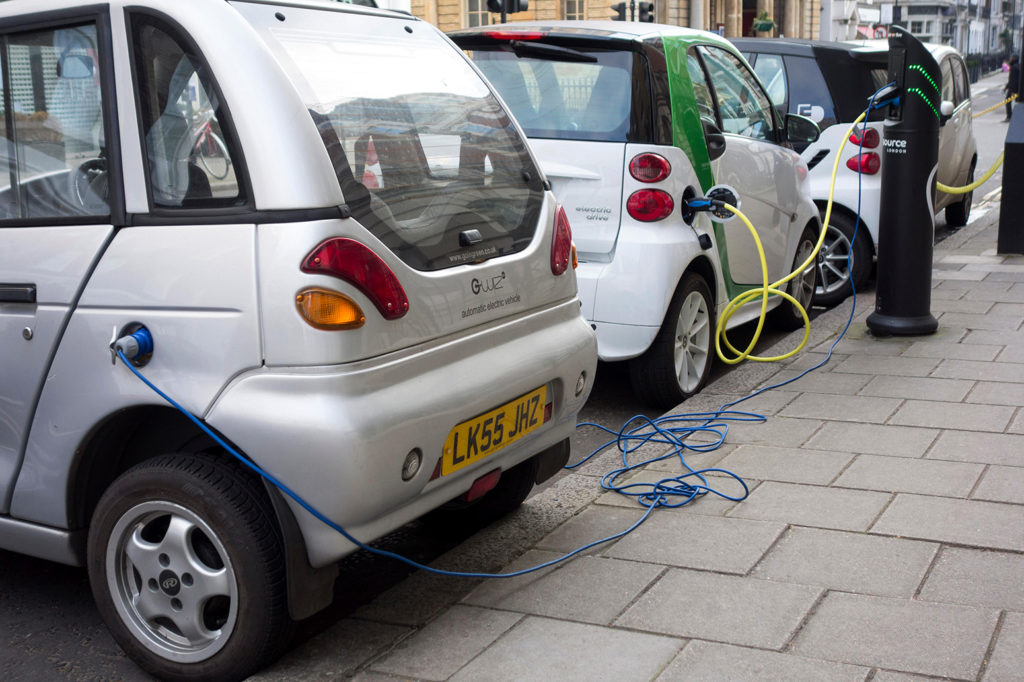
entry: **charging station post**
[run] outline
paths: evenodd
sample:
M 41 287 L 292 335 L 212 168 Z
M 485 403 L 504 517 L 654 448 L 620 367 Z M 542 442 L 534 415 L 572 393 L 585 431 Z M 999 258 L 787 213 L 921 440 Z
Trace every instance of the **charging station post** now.
M 902 27 L 893 26 L 889 39 L 889 80 L 895 81 L 897 98 L 889 105 L 883 129 L 883 164 L 875 310 L 866 320 L 868 328 L 877 335 L 914 335 L 933 333 L 939 324 L 930 311 L 930 299 L 934 233 L 934 202 L 940 121 L 941 77 L 938 64 L 921 42 Z

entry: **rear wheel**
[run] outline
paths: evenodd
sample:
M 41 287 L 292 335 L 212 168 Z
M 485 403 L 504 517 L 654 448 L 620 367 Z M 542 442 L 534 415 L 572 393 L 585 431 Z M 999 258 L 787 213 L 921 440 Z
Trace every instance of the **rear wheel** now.
M 637 396 L 647 404 L 662 409 L 672 408 L 701 389 L 707 381 L 712 363 L 711 351 L 714 329 L 713 307 L 710 289 L 703 277 L 694 273 L 685 275 L 668 308 L 664 322 L 650 348 L 641 356 L 630 361 L 629 367 L 632 387 Z
M 951 227 L 962 227 L 967 224 L 970 214 L 973 198 L 973 191 L 962 195 L 962 199 L 958 202 L 947 206 L 945 210 L 945 214 L 947 225 Z M 975 163 L 973 160 L 968 175 L 967 185 L 974 182 Z
M 845 300 L 852 292 L 850 278 L 852 269 L 853 285 L 858 292 L 865 287 L 870 277 L 873 253 L 866 227 L 862 223 L 858 226 L 850 219 L 842 215 L 833 214 L 817 259 L 817 284 L 813 300 L 814 304 L 824 306 L 833 306 Z M 856 239 L 854 234 L 856 226 Z
M 116 641 L 137 664 L 162 680 L 241 679 L 256 671 L 283 649 L 291 623 L 287 613 L 282 543 L 263 484 L 234 463 L 180 454 L 159 457 L 136 466 L 117 479 L 103 495 L 94 513 L 88 540 L 88 564 L 91 587 L 100 613 Z
M 817 277 L 817 265 L 812 261 L 795 277 L 788 282 L 786 291 L 799 302 L 799 307 L 785 299 L 774 309 L 769 314 L 768 319 L 775 328 L 785 330 L 793 330 L 803 326 L 804 319 L 800 309 L 808 310 L 811 305 L 815 292 Z M 806 226 L 801 236 L 796 251 L 793 264 L 794 269 L 807 260 L 812 253 L 819 234 L 810 226 Z

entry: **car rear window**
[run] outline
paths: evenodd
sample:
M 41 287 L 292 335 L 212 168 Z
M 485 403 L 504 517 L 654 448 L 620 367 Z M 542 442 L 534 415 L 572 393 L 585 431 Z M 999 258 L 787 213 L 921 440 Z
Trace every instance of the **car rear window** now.
M 519 252 L 533 240 L 543 200 L 543 184 L 524 141 L 507 113 L 463 55 L 430 26 L 409 18 L 388 18 L 347 11 L 321 11 L 239 4 L 241 11 L 259 31 L 292 80 L 319 131 L 332 162 L 347 203 L 356 218 L 401 259 L 415 269 L 430 271 Z
M 534 138 L 625 142 L 629 131 L 632 94 L 633 53 L 629 51 L 579 48 L 567 49 L 548 58 L 537 47 L 521 42 L 510 50 L 499 47 L 492 49 L 474 47 L 468 54 L 497 90 L 529 137 Z

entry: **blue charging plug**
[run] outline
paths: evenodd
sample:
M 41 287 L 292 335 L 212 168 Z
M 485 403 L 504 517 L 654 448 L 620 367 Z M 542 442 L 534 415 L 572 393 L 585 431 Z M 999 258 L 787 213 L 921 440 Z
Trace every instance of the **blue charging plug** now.
M 134 331 L 119 338 L 113 342 L 111 349 L 114 354 L 120 352 L 130 361 L 139 366 L 143 365 L 153 351 L 154 347 L 153 337 L 146 327 L 140 326 Z

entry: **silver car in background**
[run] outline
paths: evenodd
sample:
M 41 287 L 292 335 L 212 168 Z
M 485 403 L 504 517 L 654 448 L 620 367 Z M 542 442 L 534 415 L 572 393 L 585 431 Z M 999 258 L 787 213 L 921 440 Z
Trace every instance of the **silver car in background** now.
M 0 547 L 87 568 L 99 610 L 119 644 L 145 669 L 163 679 L 235 679 L 252 673 L 281 650 L 290 624 L 331 602 L 337 561 L 356 546 L 227 453 L 221 444 L 140 381 L 111 351 L 113 340 L 147 331 L 153 347 L 131 360 L 146 377 L 230 445 L 364 543 L 443 505 L 454 513 L 495 516 L 518 507 L 533 485 L 561 468 L 596 368 L 596 337 L 579 312 L 569 224 L 510 116 L 462 54 L 433 27 L 408 15 L 338 3 L 133 0 L 88 5 L 58 0 L 14 0 L 0 4 L 0 29 L 5 41 L 5 172 L 0 195 Z

